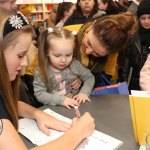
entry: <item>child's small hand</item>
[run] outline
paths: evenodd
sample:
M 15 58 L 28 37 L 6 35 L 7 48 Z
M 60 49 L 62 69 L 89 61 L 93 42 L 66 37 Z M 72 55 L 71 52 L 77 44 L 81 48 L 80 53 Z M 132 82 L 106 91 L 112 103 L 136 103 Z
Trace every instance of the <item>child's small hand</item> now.
M 66 97 L 64 101 L 63 105 L 69 109 L 72 107 L 79 106 L 79 102 L 72 98 Z M 70 106 L 71 106 L 71 107 L 70 108 Z
M 87 101 L 91 102 L 91 101 L 87 95 L 82 93 L 78 93 L 80 94 L 75 95 L 73 98 L 80 103 L 83 102 L 81 103 L 85 103 L 85 101 Z

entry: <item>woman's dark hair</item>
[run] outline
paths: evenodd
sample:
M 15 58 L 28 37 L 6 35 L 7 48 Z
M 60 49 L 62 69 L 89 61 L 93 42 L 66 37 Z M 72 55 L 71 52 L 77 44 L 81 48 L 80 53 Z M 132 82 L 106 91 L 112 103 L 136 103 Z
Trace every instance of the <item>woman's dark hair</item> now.
M 61 2 L 63 3 L 59 3 L 57 10 L 56 17 L 55 26 L 59 21 L 60 23 L 61 18 L 62 20 L 63 18 L 65 14 L 63 14 L 67 11 L 69 11 L 74 4 L 71 2 Z
M 130 34 L 134 31 L 133 30 L 136 20 L 134 14 L 130 12 L 125 12 L 127 13 L 116 14 L 118 15 L 112 15 L 104 16 L 100 18 L 95 21 L 92 27 L 93 31 L 94 34 L 103 46 L 110 52 L 119 51 L 123 48 L 124 48 L 126 44 Z
M 111 0 L 101 0 L 102 2 L 102 3 L 106 4 L 107 2 L 108 5 L 106 9 L 106 14 L 109 15 L 113 14 L 117 14 L 121 12 L 121 10 L 118 5 L 117 5 L 115 1 Z

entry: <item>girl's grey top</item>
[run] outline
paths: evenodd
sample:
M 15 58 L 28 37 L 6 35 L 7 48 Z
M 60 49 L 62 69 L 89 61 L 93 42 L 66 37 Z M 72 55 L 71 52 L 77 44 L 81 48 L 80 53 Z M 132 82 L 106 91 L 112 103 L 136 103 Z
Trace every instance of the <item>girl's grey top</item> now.
M 90 95 L 95 82 L 95 79 L 90 70 L 84 67 L 79 61 L 75 60 L 73 60 L 71 64 L 60 72 L 54 72 L 50 65 L 48 67 L 48 72 L 50 79 L 50 81 L 48 85 L 46 85 L 44 80 L 43 76 L 40 75 L 40 72 L 39 67 L 35 68 L 34 79 L 33 86 L 34 84 L 34 93 L 38 101 L 44 104 L 51 105 L 63 105 L 64 99 L 65 101 L 65 96 L 66 94 L 71 93 L 74 95 L 76 95 L 78 93 L 83 93 L 89 95 Z M 82 85 L 78 90 L 72 89 L 71 84 L 78 76 L 83 83 Z

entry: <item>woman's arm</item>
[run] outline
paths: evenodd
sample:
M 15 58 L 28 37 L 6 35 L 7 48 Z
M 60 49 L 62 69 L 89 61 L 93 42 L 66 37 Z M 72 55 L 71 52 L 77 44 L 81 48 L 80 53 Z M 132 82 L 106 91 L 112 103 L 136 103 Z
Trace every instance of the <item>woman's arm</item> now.
M 21 139 L 19 135 L 14 127 L 11 122 L 7 119 L 4 119 L 0 120 L 2 124 L 2 131 L 0 135 L 0 149 L 3 150 L 27 150 L 27 148 Z
M 93 133 L 95 127 L 94 120 L 90 115 L 89 113 L 85 113 L 82 117 L 77 119 L 78 118 L 73 119 L 73 121 L 71 129 L 67 131 L 64 135 L 57 139 L 53 141 L 38 147 L 32 148 L 32 150 L 72 150 L 85 138 L 92 134 L 92 131 Z M 0 146 L 1 150 L 28 150 L 19 136 L 17 132 L 9 120 L 5 119 L 2 119 L 3 127 L 2 133 L 0 135 Z M 9 140 L 9 145 L 8 143 Z
M 24 117 L 36 120 L 37 124 L 41 131 L 45 133 L 46 135 L 50 135 L 49 127 L 50 128 L 51 128 L 61 131 L 66 131 L 70 128 L 70 124 L 63 122 L 51 116 L 44 112 L 29 105 L 23 102 L 19 101 L 18 102 L 18 112 L 20 117 Z
M 89 113 L 85 113 L 84 116 L 78 119 L 77 118 L 73 119 L 73 121 L 72 128 L 61 137 L 56 140 L 52 142 L 51 141 L 51 145 L 52 149 L 50 150 L 74 150 L 79 143 L 85 138 L 89 136 L 93 132 L 95 127 L 94 122 L 94 121 L 91 117 Z M 49 147 L 49 143 L 44 145 L 38 148 L 41 148 L 39 149 L 37 150 L 49 150 L 50 146 Z M 33 149 L 36 150 L 36 149 L 37 148 Z M 86 119 L 86 123 L 85 121 Z

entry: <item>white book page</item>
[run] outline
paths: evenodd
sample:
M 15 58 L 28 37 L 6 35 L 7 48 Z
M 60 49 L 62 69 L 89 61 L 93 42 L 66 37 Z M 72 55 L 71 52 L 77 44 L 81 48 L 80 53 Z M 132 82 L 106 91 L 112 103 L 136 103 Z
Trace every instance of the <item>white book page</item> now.
M 131 92 L 132 96 L 136 96 L 145 97 L 150 97 L 150 91 L 141 91 L 135 90 L 131 90 Z
M 146 146 L 142 145 L 141 145 L 139 149 L 140 150 L 146 150 Z
M 19 132 L 25 136 L 27 138 L 34 144 L 39 145 L 37 146 L 44 144 L 48 142 L 56 139 L 65 133 L 58 131 L 50 129 L 51 135 L 49 136 L 45 135 L 42 131 L 39 130 L 35 121 L 31 119 L 24 118 L 19 120 Z M 91 136 L 81 142 L 76 149 L 77 150 L 92 150 L 94 146 L 94 150 L 114 150 L 118 148 L 119 146 L 123 144 L 123 142 L 110 136 L 96 130 L 95 130 Z M 72 120 L 57 113 L 49 109 L 46 109 L 43 111 L 57 118 L 66 122 L 71 123 Z

